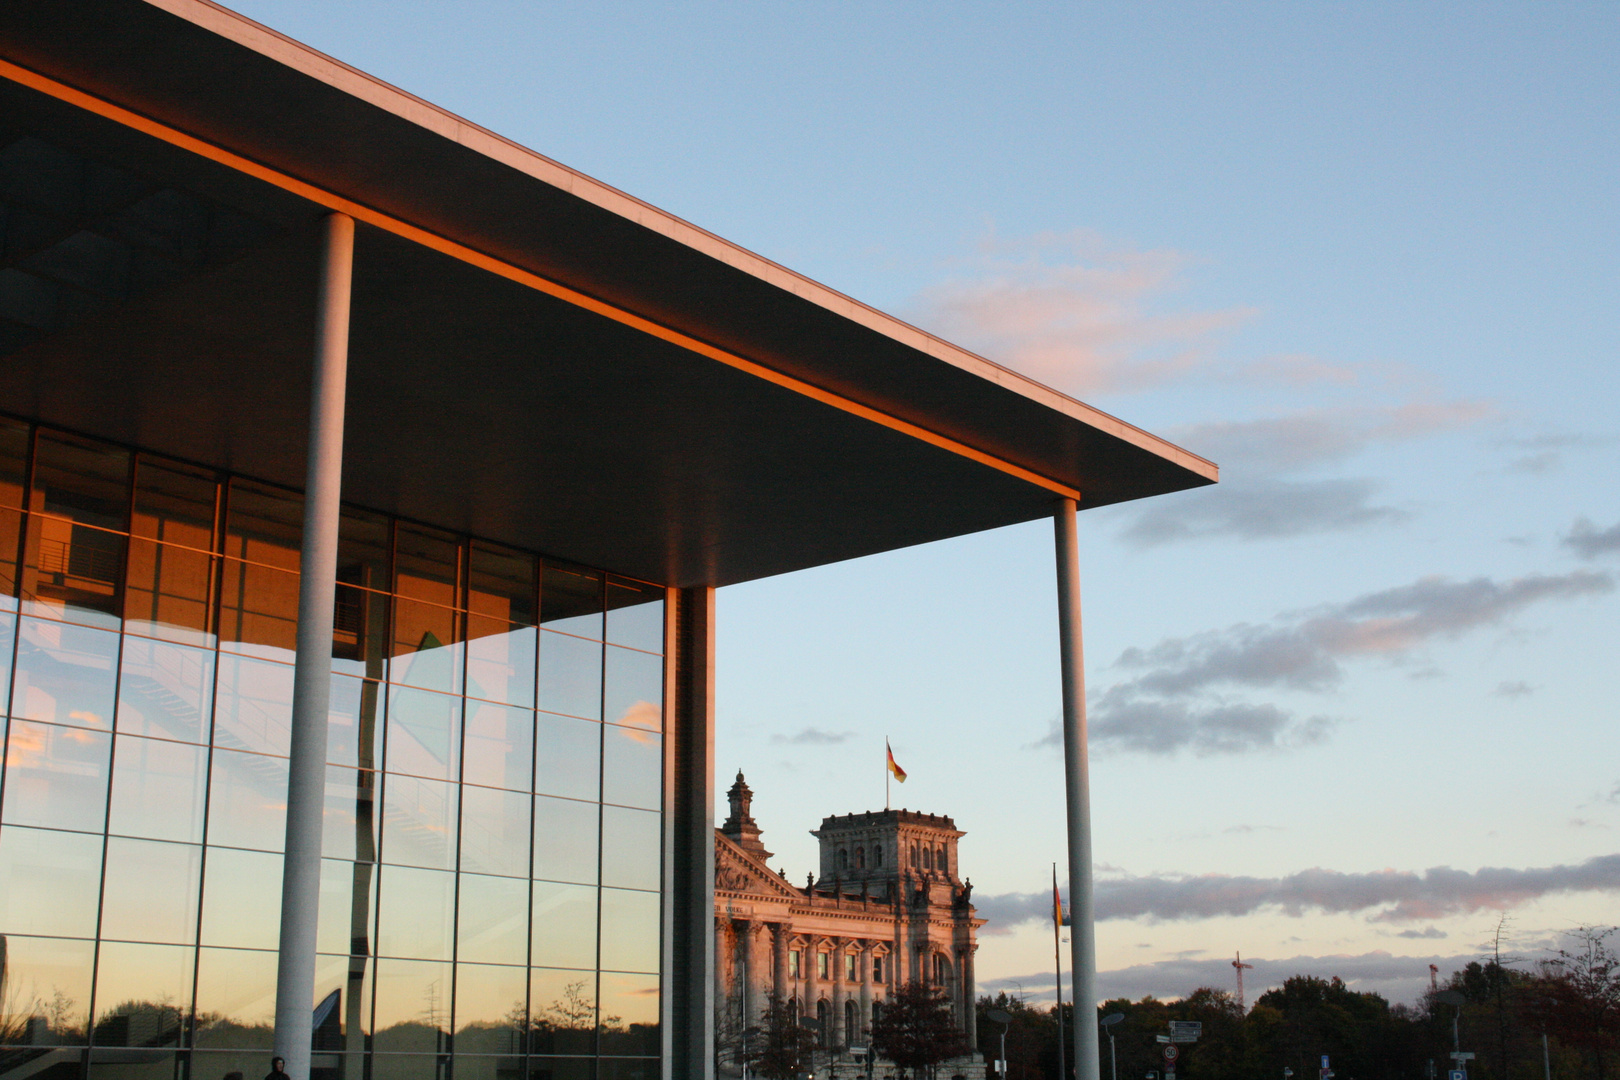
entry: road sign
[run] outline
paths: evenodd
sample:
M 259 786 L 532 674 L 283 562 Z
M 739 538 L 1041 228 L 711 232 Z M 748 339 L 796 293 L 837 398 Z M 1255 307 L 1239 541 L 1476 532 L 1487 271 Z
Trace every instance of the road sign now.
M 1329 1055 L 1323 1054 L 1321 1057 L 1320 1068 L 1325 1069 L 1330 1068 Z
M 1201 1034 L 1201 1022 L 1195 1021 L 1170 1021 L 1168 1025 L 1171 1043 L 1187 1043 L 1196 1042 Z
M 1448 1071 L 1448 1080 L 1465 1080 L 1466 1074 L 1462 1069 L 1454 1069 Z
M 1474 1060 L 1476 1056 L 1474 1052 L 1458 1052 L 1454 1051 L 1449 1055 L 1452 1059 L 1460 1062 Z
M 1169 1035 L 1156 1035 L 1156 1041 L 1161 1044 L 1169 1043 L 1171 1041 Z
M 1179 1047 L 1173 1044 L 1164 1045 L 1163 1054 L 1167 1063 L 1174 1063 L 1177 1059 L 1179 1055 Z

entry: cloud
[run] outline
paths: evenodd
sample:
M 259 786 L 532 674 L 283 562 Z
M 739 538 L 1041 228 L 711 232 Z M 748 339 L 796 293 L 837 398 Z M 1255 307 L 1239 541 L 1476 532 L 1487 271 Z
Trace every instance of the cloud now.
M 1524 681 L 1500 682 L 1492 692 L 1493 696 L 1514 699 L 1531 695 L 1536 689 Z
M 1600 531 L 1587 519 L 1583 517 L 1576 520 L 1569 533 L 1562 538 L 1563 543 L 1574 550 L 1581 558 L 1592 559 L 1620 552 L 1620 522 Z
M 1542 475 L 1562 467 L 1564 459 L 1564 451 L 1599 449 L 1613 444 L 1614 438 L 1575 434 L 1564 434 L 1502 439 L 1496 444 L 1519 454 L 1507 465 L 1507 471 L 1535 475 Z
M 1345 873 L 1316 868 L 1277 878 L 1219 875 L 1159 875 L 1102 879 L 1095 884 L 1095 907 L 1097 920 L 1178 921 L 1275 913 L 1297 918 L 1311 912 L 1338 914 L 1366 913 L 1369 922 L 1396 923 L 1429 920 L 1484 910 L 1501 911 L 1553 893 L 1620 890 L 1620 854 L 1595 857 L 1579 864 L 1526 869 L 1484 868 L 1472 873 L 1439 866 L 1421 872 L 1388 870 L 1371 873 Z M 988 895 L 974 898 L 980 916 L 990 920 L 985 930 L 1007 931 L 1021 922 L 1051 918 L 1051 896 L 1047 892 Z
M 1070 394 L 1144 390 L 1175 380 L 1212 363 L 1207 347 L 1217 335 L 1250 320 L 1256 313 L 1246 308 L 1172 313 L 1158 309 L 1157 298 L 1176 289 L 1189 257 L 1173 251 L 1137 251 L 1106 241 L 1094 233 L 1082 232 L 1049 233 L 1013 240 L 986 237 L 951 279 L 920 294 L 906 312 L 914 323 Z M 1271 362 L 1297 379 L 1327 377 L 1326 365 L 1280 357 Z
M 1343 682 L 1345 662 L 1365 658 L 1403 661 L 1432 640 L 1455 638 L 1475 629 L 1500 624 L 1533 604 L 1612 592 L 1615 580 L 1607 573 L 1579 570 L 1563 575 L 1530 575 L 1505 581 L 1482 578 L 1460 581 L 1435 576 L 1300 612 L 1286 613 L 1267 624 L 1241 624 L 1123 651 L 1112 666 L 1132 675 L 1100 691 L 1090 703 L 1091 736 L 1096 746 L 1163 755 L 1185 749 L 1202 754 L 1288 749 L 1324 742 L 1338 721 L 1323 715 L 1301 718 L 1273 704 L 1232 701 L 1231 693 L 1247 691 L 1327 692 Z M 1061 745 L 1055 732 L 1041 743 Z
M 1195 539 L 1224 536 L 1247 540 L 1272 539 L 1361 528 L 1382 523 L 1397 523 L 1410 517 L 1407 511 L 1371 502 L 1378 485 L 1365 479 L 1330 479 L 1299 481 L 1272 479 L 1226 479 L 1215 494 L 1192 492 L 1142 511 L 1120 535 L 1127 542 L 1143 547 Z
M 1448 937 L 1446 933 L 1433 926 L 1429 926 L 1420 930 L 1416 929 L 1408 929 L 1400 931 L 1395 936 L 1408 939 L 1442 939 Z
M 800 745 L 834 745 L 843 743 L 855 737 L 856 733 L 852 731 L 831 732 L 812 726 L 791 735 L 776 734 L 772 736 L 772 743 Z

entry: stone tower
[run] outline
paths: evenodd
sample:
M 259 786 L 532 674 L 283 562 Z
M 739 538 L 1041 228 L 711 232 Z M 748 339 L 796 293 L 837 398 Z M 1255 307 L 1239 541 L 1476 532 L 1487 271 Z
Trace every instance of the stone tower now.
M 739 770 L 734 783 L 728 792 L 729 816 L 719 830 L 741 848 L 757 857 L 763 862 L 769 860 L 773 853 L 765 849 L 760 839 L 761 831 L 751 815 L 752 792 L 744 778 L 743 773 Z
M 931 885 L 959 886 L 957 844 L 963 834 L 948 816 L 928 814 L 901 809 L 826 817 L 813 834 L 820 842 L 820 882 L 827 885 L 836 880 L 858 889 L 863 881 L 874 886 L 890 886 L 903 879 Z

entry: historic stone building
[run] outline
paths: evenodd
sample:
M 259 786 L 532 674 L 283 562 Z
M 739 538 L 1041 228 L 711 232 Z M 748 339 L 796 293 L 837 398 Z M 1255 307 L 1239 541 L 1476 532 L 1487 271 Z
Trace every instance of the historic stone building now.
M 772 994 L 783 999 L 816 1028 L 830 1074 L 861 1072 L 847 1048 L 867 1044 L 874 1021 L 892 989 L 916 979 L 944 989 L 951 1002 L 955 1019 L 973 1045 L 974 957 L 979 920 L 971 903 L 971 882 L 960 878 L 956 843 L 963 834 L 949 817 L 900 809 L 827 817 L 813 833 L 820 841 L 820 869 L 801 886 L 772 868 L 751 810 L 752 793 L 740 771 L 729 793 L 730 815 L 716 833 L 715 911 L 718 1030 L 723 1059 L 738 1033 L 755 1022 Z M 984 1064 L 976 1053 L 948 1065 L 944 1075 L 983 1077 Z

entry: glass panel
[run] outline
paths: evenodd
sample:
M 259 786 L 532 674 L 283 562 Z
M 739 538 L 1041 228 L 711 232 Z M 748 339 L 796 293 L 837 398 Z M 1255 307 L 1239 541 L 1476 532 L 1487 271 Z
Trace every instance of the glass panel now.
M 132 530 L 133 535 L 205 551 L 214 550 L 213 535 L 218 486 L 212 474 L 175 463 L 161 462 L 143 454 L 137 467 Z
M 664 588 L 609 575 L 606 582 L 606 637 L 609 642 L 646 651 L 662 653 L 664 649 Z
M 107 840 L 101 933 L 102 939 L 189 944 L 196 940 L 197 901 L 201 867 L 201 846 L 112 837 Z
M 295 574 L 253 563 L 226 558 L 223 564 L 221 587 L 221 607 L 218 631 L 222 648 L 242 654 L 292 662 L 296 644 L 299 577 Z
M 288 771 L 287 759 L 215 748 L 212 759 L 211 806 L 208 824 L 208 842 L 212 844 L 280 852 L 285 842 L 285 815 Z
M 377 848 L 375 805 L 377 773 L 360 771 L 328 766 L 326 772 L 324 821 L 322 834 L 323 856 L 350 860 L 375 861 Z
M 630 888 L 656 890 L 661 886 L 661 817 L 658 813 L 604 806 L 602 823 L 602 884 Z
M 30 508 L 38 512 L 83 524 L 117 530 L 127 530 L 129 508 L 130 456 L 128 452 L 60 433 L 40 431 L 37 443 Z
M 6 993 L 0 996 L 0 1045 L 59 1046 L 83 1045 L 86 1040 L 86 1020 L 93 972 L 94 942 L 6 935 Z
M 382 860 L 392 864 L 449 870 L 455 870 L 458 807 L 456 784 L 400 775 L 388 775 L 383 783 L 383 803 Z
M 529 710 L 468 700 L 466 710 L 462 779 L 467 783 L 525 791 L 530 790 L 533 761 L 535 714 Z
M 301 545 L 303 499 L 300 494 L 235 478 L 231 481 L 228 499 L 226 553 L 237 558 L 294 571 L 298 571 Z
M 206 553 L 135 539 L 131 544 L 124 612 L 125 627 L 129 632 L 195 645 L 211 646 L 214 640 L 211 631 L 211 596 L 217 560 Z
M 316 1048 L 345 1049 L 353 1053 L 365 1050 L 364 1037 L 370 1031 L 371 989 L 371 965 L 363 959 L 352 959 L 347 956 L 317 956 L 315 1000 L 324 1003 L 335 991 L 338 996 L 331 1016 L 316 1029 Z M 352 1080 L 359 1080 L 360 1072 L 348 1073 Z M 353 1058 L 357 1066 L 361 1063 L 361 1058 Z
M 11 674 L 15 657 L 15 639 L 17 616 L 9 612 L 0 612 L 0 757 L 3 757 L 5 705 L 10 701 Z
M 658 1054 L 658 975 L 624 975 L 604 971 L 601 980 L 601 1009 L 603 1013 L 603 1054 Z M 658 1077 L 658 1058 L 651 1061 L 633 1062 L 633 1066 L 619 1071 L 619 1075 L 634 1075 L 638 1077 Z
M 257 1080 L 269 1070 L 272 1053 L 270 1044 L 248 1048 L 195 1050 L 190 1053 L 189 1069 L 182 1075 L 206 1080 Z M 206 1018 L 198 1016 L 198 1028 L 206 1027 Z M 172 1075 L 151 1080 L 183 1080 Z
M 603 616 L 602 574 L 584 568 L 547 563 L 542 571 L 541 622 L 547 628 L 579 636 L 601 639 L 603 630 Z
M 96 980 L 97 1013 L 94 1034 L 95 1043 L 102 1046 L 145 1047 L 175 1046 L 180 1040 L 184 1017 L 190 1011 L 194 948 L 181 946 L 101 943 Z
M 596 967 L 597 890 L 594 886 L 574 885 L 538 881 L 533 883 L 532 964 L 559 968 L 592 968 Z
M 465 871 L 521 877 L 528 877 L 532 797 L 526 793 L 478 787 L 469 785 L 461 787 L 462 809 L 462 836 L 461 869 Z
M 455 1063 L 455 1080 L 524 1080 L 524 1060 L 521 1049 L 508 1054 L 486 1053 L 482 1047 L 501 1044 L 500 1039 L 483 1036 L 458 1035 Z M 461 1048 L 464 1044 L 480 1048 L 472 1053 L 463 1053 Z M 523 1025 L 527 1017 L 519 1015 L 512 1018 L 512 1022 Z M 522 1045 L 523 1026 L 515 1028 L 519 1037 L 518 1046 Z
M 401 524 L 396 531 L 396 591 L 398 595 L 446 607 L 458 607 L 458 592 L 460 545 L 454 536 L 418 526 Z
M 396 683 L 449 693 L 460 693 L 463 646 L 460 637 L 461 615 L 454 610 L 400 598 L 395 603 L 395 628 L 388 679 Z
M 294 670 L 292 666 L 220 654 L 213 741 L 218 747 L 282 755 L 289 753 Z
M 539 659 L 539 707 L 544 710 L 598 720 L 601 715 L 603 646 L 598 642 L 556 633 L 542 632 Z
M 601 892 L 601 966 L 603 970 L 656 973 L 659 969 L 661 912 L 661 896 L 655 893 L 603 888 Z
M 600 765 L 602 726 L 594 722 L 540 712 L 537 716 L 537 743 L 535 792 L 594 801 L 600 793 Z
M 458 963 L 456 972 L 455 1009 L 457 1072 L 460 1080 L 462 1055 L 510 1055 L 523 1053 L 525 1029 L 527 1025 L 526 1004 L 528 973 L 525 967 L 500 967 L 477 964 Z
M 455 874 L 447 872 L 403 867 L 387 866 L 380 868 L 380 908 L 378 918 L 378 953 L 385 956 L 438 960 L 450 959 L 453 928 Z M 383 1022 L 379 1001 L 379 1023 Z M 448 1005 L 447 996 L 441 1004 Z
M 529 895 L 527 881 L 463 873 L 460 879 L 458 960 L 482 963 L 515 964 L 523 965 L 528 962 L 527 952 Z
M 535 696 L 537 631 L 530 627 L 517 626 L 509 622 L 475 614 L 468 616 L 468 696 L 528 707 L 533 707 Z
M 598 867 L 597 833 L 599 808 L 596 804 L 536 796 L 535 807 L 534 878 L 592 884 L 597 881 Z
M 92 1055 L 88 1074 L 89 1080 L 174 1080 L 181 1072 L 184 1055 L 158 1049 L 146 1048 L 130 1051 L 115 1051 L 105 1048 Z M 175 1045 L 172 1035 L 165 1031 L 159 1036 L 165 1041 L 159 1045 Z
M 371 1069 L 370 1080 L 443 1080 L 438 1057 L 432 1054 L 379 1053 L 370 1058 Z M 418 1033 L 408 1038 L 402 1033 L 397 1039 L 390 1035 L 390 1044 L 400 1040 L 409 1045 L 420 1045 L 433 1041 L 436 1037 L 430 1030 L 424 1029 L 425 1034 Z
M 534 1057 L 529 1060 L 529 1080 L 594 1080 L 596 1059 L 589 1057 Z
M 381 720 L 380 684 L 374 680 L 362 680 L 335 673 L 331 679 L 327 756 L 330 763 L 363 769 L 375 769 L 381 759 Z
M 542 1053 L 589 1054 L 595 1051 L 596 1005 L 596 976 L 594 972 L 553 970 L 537 968 L 531 972 L 530 1000 L 531 1022 L 534 1037 L 530 1051 Z
M 84 730 L 12 720 L 6 746 L 6 777 L 3 818 L 6 823 L 99 832 L 104 829 L 111 736 Z
M 380 679 L 384 676 L 389 620 L 390 599 L 386 594 L 371 592 L 347 585 L 338 585 L 334 598 L 333 669 L 353 676 Z
M 661 731 L 664 674 L 662 657 L 610 645 L 606 647 L 605 663 L 604 714 L 609 722 L 642 728 L 652 731 Z
M 456 697 L 414 689 L 390 687 L 386 767 L 388 771 L 449 780 L 456 780 L 462 700 Z
M 21 623 L 11 715 L 56 723 L 110 729 L 113 714 L 119 634 L 84 627 L 26 618 Z
M 114 834 L 197 844 L 202 842 L 207 766 L 206 747 L 121 735 L 115 741 L 108 831 Z
M 276 854 L 211 847 L 207 849 L 201 944 L 253 949 L 274 949 L 278 948 L 283 860 Z
M 17 562 L 21 532 L 21 515 L 13 509 L 0 509 L 0 609 L 15 610 L 17 606 Z
M 34 615 L 117 629 L 127 541 L 122 534 L 77 524 L 64 519 L 32 515 L 28 520 L 27 554 L 22 583 L 22 609 Z
M 208 741 L 211 704 L 214 694 L 214 652 L 132 637 L 124 641 L 119 682 L 117 728 L 122 733 L 147 735 L 202 744 Z
M 345 506 L 341 513 L 337 573 L 337 581 L 373 591 L 388 592 L 390 554 L 392 545 L 389 519 L 385 516 Z
M 602 781 L 603 785 L 602 801 L 655 810 L 662 806 L 663 742 L 661 735 L 643 729 L 605 725 L 604 732 Z
M 25 482 L 30 436 L 29 424 L 0 417 L 0 506 L 18 508 L 23 506 L 22 496 Z
M 199 950 L 197 978 L 197 1022 L 195 1045 L 199 1047 L 270 1049 L 273 1045 L 277 952 L 204 948 Z
M 649 1025 L 627 1019 L 617 1025 L 610 1025 L 605 1018 L 602 1039 L 602 1054 L 633 1051 L 647 1054 L 649 1046 L 655 1052 L 659 1047 L 659 1033 L 656 1018 Z M 660 1073 L 660 1059 L 653 1057 L 603 1057 L 598 1062 L 598 1080 L 658 1080 Z M 603 1011 L 605 1016 L 612 1006 L 609 1001 L 607 984 L 610 980 L 604 976 L 603 985 Z
M 369 863 L 325 858 L 322 863 L 320 906 L 318 921 L 318 950 L 323 953 L 353 953 L 358 956 L 370 955 L 371 928 L 375 905 L 376 865 Z
M 514 625 L 533 626 L 536 622 L 535 610 L 537 563 L 533 555 L 476 541 L 470 548 L 469 592 L 468 607 L 471 612 Z
M 387 1052 L 434 1052 L 443 1048 L 443 1039 L 449 1028 L 451 1005 L 452 977 L 451 964 L 401 960 L 382 960 L 377 963 L 375 1006 L 375 1050 Z M 373 1063 L 379 1071 L 388 1066 L 380 1056 Z
M 42 934 L 89 938 L 95 936 L 102 856 L 102 837 L 93 835 L 39 830 L 8 825 L 0 829 L 0 924 L 11 930 L 19 928 Z M 12 1004 L 0 994 L 0 1008 L 9 1009 Z M 88 1006 L 88 998 L 80 998 L 81 1008 Z

